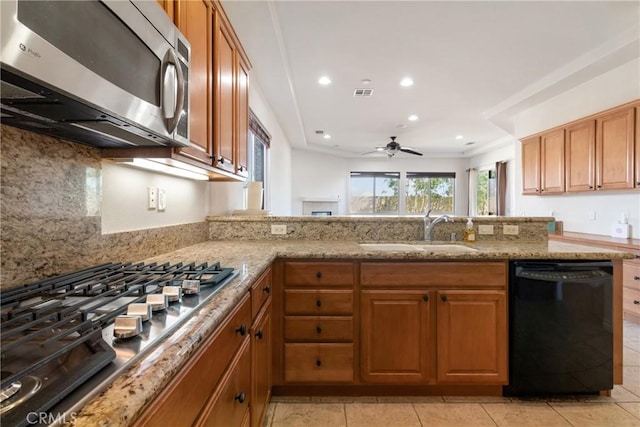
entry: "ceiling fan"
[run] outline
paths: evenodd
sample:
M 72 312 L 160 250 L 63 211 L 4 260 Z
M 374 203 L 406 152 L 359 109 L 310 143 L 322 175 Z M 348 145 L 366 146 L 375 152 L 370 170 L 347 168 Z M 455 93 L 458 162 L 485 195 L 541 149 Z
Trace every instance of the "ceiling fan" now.
M 395 141 L 396 136 L 390 136 L 391 141 L 384 147 L 376 147 L 375 151 L 364 153 L 363 155 L 371 154 L 374 153 L 385 152 L 389 158 L 392 157 L 399 152 L 403 152 L 420 156 L 424 155 L 423 154 L 412 149 L 406 148 L 401 147 L 399 143 Z

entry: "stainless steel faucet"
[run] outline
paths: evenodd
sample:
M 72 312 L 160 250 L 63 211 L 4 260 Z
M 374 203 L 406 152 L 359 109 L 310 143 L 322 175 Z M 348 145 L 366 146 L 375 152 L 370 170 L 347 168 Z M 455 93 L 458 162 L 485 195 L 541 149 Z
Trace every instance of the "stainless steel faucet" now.
M 432 221 L 430 217 L 431 209 L 427 213 L 424 218 L 424 241 L 431 241 L 432 239 L 431 237 L 432 231 L 435 225 L 443 221 L 446 222 L 451 222 L 453 221 L 448 215 L 444 214 L 436 218 Z

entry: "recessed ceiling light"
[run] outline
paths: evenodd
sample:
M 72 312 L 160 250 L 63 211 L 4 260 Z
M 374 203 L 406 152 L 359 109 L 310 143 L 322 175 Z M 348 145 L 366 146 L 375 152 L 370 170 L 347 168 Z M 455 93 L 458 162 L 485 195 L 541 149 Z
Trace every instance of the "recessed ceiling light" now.
M 365 79 L 361 80 L 361 82 L 363 85 L 367 85 L 371 84 L 372 81 L 369 79 Z
M 463 135 L 458 135 L 454 138 L 457 140 L 461 140 L 463 139 Z
M 408 118 L 409 121 L 416 121 L 418 120 L 418 116 L 416 115 L 410 115 Z
M 378 147 L 377 146 L 376 151 L 381 152 L 385 150 L 385 148 L 383 147 Z
M 330 134 L 326 134 L 322 137 L 325 139 L 331 139 L 331 135 Z
M 400 83 L 401 86 L 406 87 L 412 86 L 414 83 L 412 79 L 408 77 L 406 77 L 402 79 Z
M 329 85 L 331 82 L 330 78 L 326 76 L 322 76 L 318 81 L 319 84 L 324 85 Z

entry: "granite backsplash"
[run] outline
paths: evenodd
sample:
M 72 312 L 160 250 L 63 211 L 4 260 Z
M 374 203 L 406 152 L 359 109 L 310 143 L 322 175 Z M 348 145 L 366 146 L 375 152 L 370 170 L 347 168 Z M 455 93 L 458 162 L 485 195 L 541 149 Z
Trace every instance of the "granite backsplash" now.
M 108 261 L 136 261 L 205 241 L 208 237 L 208 222 L 203 222 L 102 235 L 101 228 L 102 178 L 100 157 L 98 149 L 2 125 L 0 129 L 1 135 L 0 166 L 0 289 L 11 287 Z

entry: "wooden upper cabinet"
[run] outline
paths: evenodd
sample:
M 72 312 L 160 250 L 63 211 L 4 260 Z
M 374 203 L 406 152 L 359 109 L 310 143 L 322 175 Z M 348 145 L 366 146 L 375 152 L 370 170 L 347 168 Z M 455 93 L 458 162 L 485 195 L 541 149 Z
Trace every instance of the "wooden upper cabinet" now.
M 533 137 L 522 140 L 522 194 L 540 194 L 540 167 L 541 163 L 540 146 L 540 137 Z
M 171 20 L 174 21 L 175 16 L 174 13 L 176 0 L 156 0 L 165 11 Z
M 188 95 L 190 104 L 189 117 L 191 146 L 177 149 L 180 154 L 210 165 L 212 161 L 212 139 L 211 135 L 212 123 L 212 86 L 213 76 L 212 53 L 212 26 L 214 15 L 214 10 L 208 1 L 202 0 L 177 2 L 176 24 L 191 44 L 189 91 Z
M 626 189 L 634 187 L 634 157 L 635 109 L 631 107 L 617 110 L 597 118 L 596 125 L 596 189 Z
M 237 174 L 246 177 L 248 174 L 248 148 L 249 98 L 248 90 L 249 80 L 249 69 L 239 55 L 236 55 L 237 62 L 236 66 L 237 72 L 237 83 L 236 87 L 237 93 L 237 129 L 236 133 L 237 139 L 236 143 L 237 149 Z
M 547 194 L 552 193 L 562 193 L 565 189 L 565 155 L 564 138 L 565 140 L 564 128 L 540 135 L 540 162 L 541 166 L 540 175 L 540 191 Z
M 235 92 L 235 56 L 233 39 L 225 23 L 219 17 L 216 21 L 216 47 L 217 51 L 216 58 L 217 62 L 216 67 L 217 72 L 216 87 L 216 117 L 216 136 L 214 140 L 215 162 L 216 167 L 235 173 L 235 154 L 234 146 L 235 104 L 234 100 Z
M 565 162 L 566 192 L 587 191 L 595 189 L 595 120 L 586 120 L 566 128 L 565 143 Z

